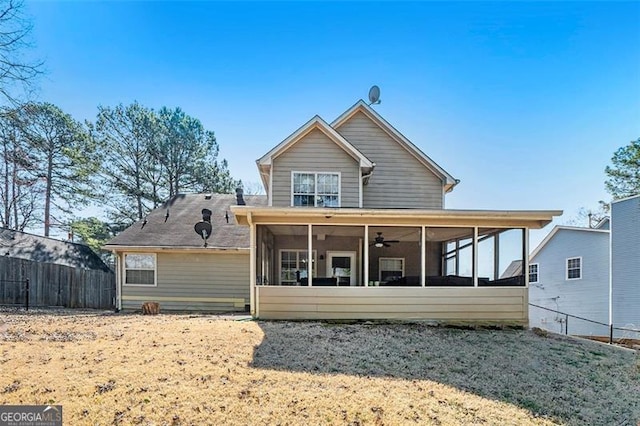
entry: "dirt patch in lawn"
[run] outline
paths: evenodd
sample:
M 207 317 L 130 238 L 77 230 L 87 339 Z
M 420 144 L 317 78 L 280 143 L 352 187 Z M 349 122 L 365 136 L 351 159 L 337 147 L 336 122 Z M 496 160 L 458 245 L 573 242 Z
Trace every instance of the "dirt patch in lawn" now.
M 63 404 L 65 424 L 194 424 L 352 424 L 552 424 L 557 422 L 573 424 L 635 424 L 640 418 L 640 368 L 636 353 L 592 343 L 522 331 L 462 330 L 430 327 L 423 324 L 346 324 L 235 321 L 212 316 L 163 315 L 151 317 L 97 313 L 0 313 L 0 404 Z

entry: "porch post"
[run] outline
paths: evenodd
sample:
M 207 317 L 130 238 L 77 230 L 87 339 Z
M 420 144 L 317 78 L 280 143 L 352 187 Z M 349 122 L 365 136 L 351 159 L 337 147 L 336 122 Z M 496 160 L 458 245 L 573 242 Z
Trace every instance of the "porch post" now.
M 523 258 L 522 262 L 525 287 L 529 287 L 529 254 L 528 256 L 529 250 L 529 228 L 522 228 L 523 235 L 522 239 L 523 243 Z
M 308 286 L 312 286 L 313 272 L 313 266 L 314 268 L 313 262 L 312 239 L 312 225 L 308 223 L 308 244 L 307 267 L 307 276 Z
M 459 251 L 459 245 L 460 247 L 459 239 L 456 239 L 455 248 L 455 275 L 459 276 L 459 258 L 460 260 Z
M 116 312 L 122 311 L 122 286 L 124 275 L 123 269 L 124 259 L 124 254 L 114 251 L 115 259 L 116 294 L 115 307 Z
M 494 235 L 494 279 L 496 280 L 500 278 L 499 275 L 500 268 L 499 261 L 499 254 L 500 246 L 499 239 L 501 234 L 499 233 L 498 233 Z
M 369 282 L 369 247 L 368 230 L 369 226 L 364 224 L 364 235 L 363 268 L 363 278 L 364 282 L 362 286 L 367 287 Z
M 478 227 L 473 227 L 473 250 L 472 254 L 473 262 L 472 269 L 473 283 L 474 287 L 478 287 Z
M 421 286 L 424 287 L 426 286 L 426 227 L 423 225 L 421 228 L 421 237 L 420 235 L 421 240 L 420 244 L 421 248 Z
M 250 312 L 252 316 L 257 318 L 259 314 L 256 297 L 256 258 L 256 225 L 252 222 L 251 217 L 250 211 L 247 216 L 250 227 L 250 298 Z

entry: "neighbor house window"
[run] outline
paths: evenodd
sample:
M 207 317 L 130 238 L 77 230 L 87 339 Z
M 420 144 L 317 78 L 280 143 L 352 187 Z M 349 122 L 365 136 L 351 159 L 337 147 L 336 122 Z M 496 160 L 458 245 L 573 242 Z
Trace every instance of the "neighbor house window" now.
M 156 286 L 156 254 L 125 254 L 124 257 L 125 276 L 124 285 Z
M 386 282 L 402 278 L 404 275 L 404 258 L 379 258 L 379 278 L 381 282 Z
M 339 195 L 340 187 L 340 173 L 334 173 L 298 172 L 293 172 L 292 177 L 292 206 L 299 206 L 322 207 L 340 207 Z
M 582 266 L 581 257 L 576 257 L 574 258 L 568 258 L 567 261 L 567 276 L 566 274 L 568 280 L 575 279 L 582 279 Z
M 301 281 L 308 278 L 308 259 L 307 250 L 282 250 L 280 253 L 280 280 L 281 284 L 296 284 L 299 277 Z M 315 260 L 317 251 L 313 250 L 312 277 L 316 277 L 316 264 Z
M 539 279 L 539 264 L 535 263 L 529 265 L 529 283 L 538 283 Z

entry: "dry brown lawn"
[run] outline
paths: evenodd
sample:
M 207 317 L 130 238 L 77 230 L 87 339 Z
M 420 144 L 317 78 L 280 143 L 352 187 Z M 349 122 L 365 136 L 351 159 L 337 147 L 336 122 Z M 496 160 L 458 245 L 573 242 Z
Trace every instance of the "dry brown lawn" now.
M 62 404 L 66 425 L 118 424 L 197 425 L 303 425 L 346 424 L 354 425 L 457 424 L 541 425 L 558 423 L 636 425 L 640 418 L 640 366 L 637 353 L 600 344 L 517 330 L 469 330 L 432 327 L 425 324 L 348 324 L 239 321 L 212 316 L 165 315 L 153 316 L 60 311 L 55 313 L 0 311 L 0 404 Z

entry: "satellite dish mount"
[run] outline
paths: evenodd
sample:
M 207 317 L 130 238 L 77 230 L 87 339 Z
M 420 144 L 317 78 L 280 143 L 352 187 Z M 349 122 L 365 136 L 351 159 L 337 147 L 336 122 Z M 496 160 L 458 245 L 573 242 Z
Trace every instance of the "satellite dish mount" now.
M 200 235 L 204 241 L 204 247 L 208 247 L 207 239 L 211 236 L 212 230 L 211 218 L 212 212 L 208 209 L 202 209 L 202 221 L 198 222 L 194 225 L 194 229 L 196 233 Z
M 369 106 L 374 105 L 380 104 L 381 103 L 380 96 L 380 90 L 378 86 L 374 85 L 370 88 L 368 98 L 369 96 Z
M 212 227 L 211 223 L 203 221 L 200 221 L 195 224 L 194 228 L 195 232 L 201 236 L 204 241 L 204 247 L 208 246 L 207 240 L 211 235 Z

